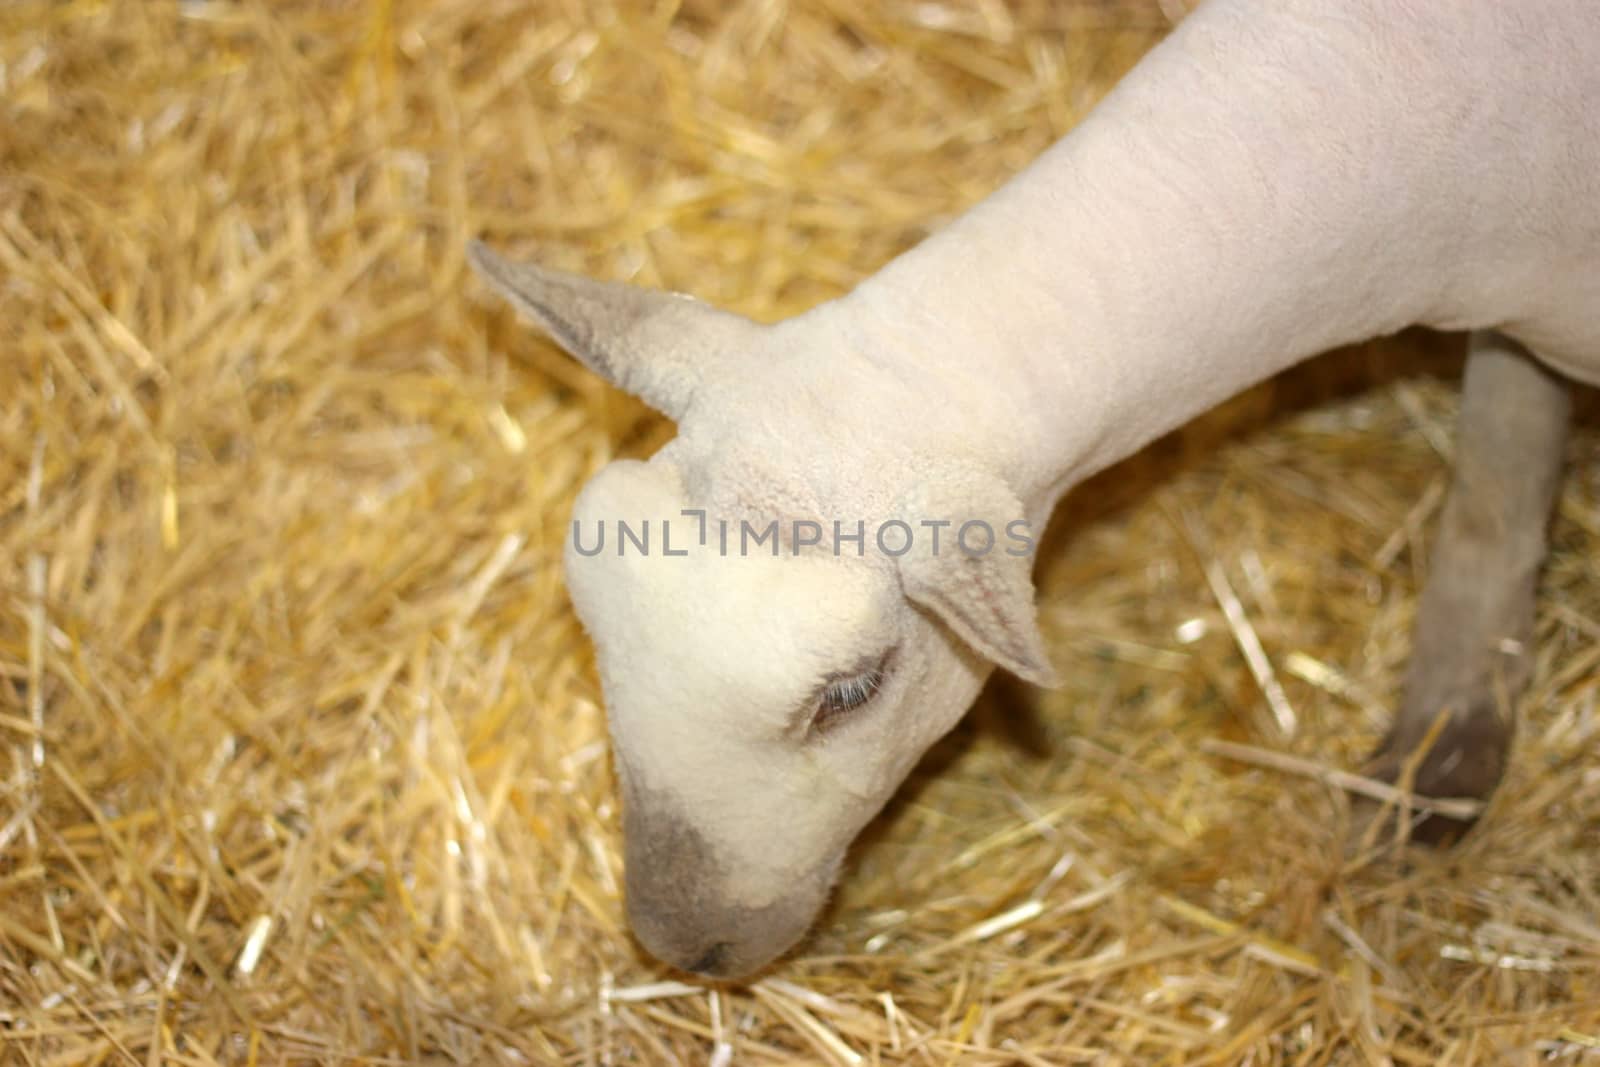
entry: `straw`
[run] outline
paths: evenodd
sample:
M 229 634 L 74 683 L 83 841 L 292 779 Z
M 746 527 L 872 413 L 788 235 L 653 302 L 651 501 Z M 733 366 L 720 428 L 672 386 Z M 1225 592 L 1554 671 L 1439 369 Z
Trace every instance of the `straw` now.
M 1460 345 L 1414 335 L 1321 360 L 1243 398 L 1071 494 L 1038 573 L 1043 623 L 1067 688 L 1039 697 L 998 682 L 864 837 L 814 935 L 755 985 L 709 986 L 650 961 L 628 935 L 620 894 L 619 808 L 591 652 L 564 596 L 559 559 L 575 492 L 608 459 L 649 454 L 673 429 L 525 329 L 463 269 L 470 237 L 595 276 L 678 288 L 770 321 L 838 294 L 1001 183 L 1075 123 L 1183 11 L 1175 0 L 530 2 L 18 0 L 0 6 L 0 975 L 0 1061 L 43 1064 L 368 1063 L 643 1064 L 1486 1064 L 1581 1061 L 1600 1046 L 1600 728 L 1596 713 L 1600 496 L 1592 424 L 1577 434 L 1542 599 L 1535 674 L 1507 781 L 1472 835 L 1450 852 L 1396 845 L 1349 864 L 1349 787 L 1393 708 L 1449 453 Z

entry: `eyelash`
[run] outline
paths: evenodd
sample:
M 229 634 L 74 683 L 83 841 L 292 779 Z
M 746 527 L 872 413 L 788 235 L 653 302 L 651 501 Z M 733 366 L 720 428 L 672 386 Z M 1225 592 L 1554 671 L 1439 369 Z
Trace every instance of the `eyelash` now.
M 874 667 L 855 675 L 835 680 L 824 687 L 818 701 L 817 709 L 812 718 L 809 728 L 812 733 L 821 733 L 852 712 L 869 703 L 881 688 L 886 676 L 886 661 Z

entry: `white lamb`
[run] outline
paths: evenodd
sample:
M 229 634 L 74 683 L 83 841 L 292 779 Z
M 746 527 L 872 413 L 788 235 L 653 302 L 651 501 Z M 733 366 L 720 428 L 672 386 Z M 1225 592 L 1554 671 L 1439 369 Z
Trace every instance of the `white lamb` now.
M 762 967 L 801 938 L 825 899 L 847 847 L 928 747 L 960 718 L 994 664 L 1042 685 L 1053 677 L 1036 623 L 1026 541 L 1069 487 L 1249 385 L 1317 352 L 1417 324 L 1472 332 L 1457 469 L 1421 608 L 1404 704 L 1376 766 L 1390 772 L 1445 707 L 1453 713 L 1417 781 L 1431 795 L 1486 795 L 1499 779 L 1513 725 L 1501 699 L 1526 682 L 1535 583 L 1560 467 L 1570 378 L 1600 383 L 1600 4 L 1590 0 L 1211 0 L 1150 54 L 1078 128 L 990 198 L 845 296 L 776 326 L 761 326 L 689 299 L 510 263 L 475 244 L 477 270 L 588 367 L 678 421 L 679 435 L 649 461 L 612 463 L 581 494 L 567 564 L 571 597 L 596 646 L 624 799 L 627 910 L 640 941 L 662 959 L 707 976 L 740 976 Z M 781 539 L 750 543 L 777 519 Z

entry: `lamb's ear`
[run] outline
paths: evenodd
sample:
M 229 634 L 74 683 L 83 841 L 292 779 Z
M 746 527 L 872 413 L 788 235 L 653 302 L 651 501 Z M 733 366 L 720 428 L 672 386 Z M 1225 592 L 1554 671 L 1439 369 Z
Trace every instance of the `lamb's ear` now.
M 748 319 L 718 309 L 686 295 L 590 279 L 526 263 L 509 262 L 477 240 L 468 244 L 468 260 L 479 275 L 583 364 L 613 384 L 636 395 L 667 416 L 680 419 L 700 385 L 717 372 L 718 364 L 750 345 L 761 327 Z
M 939 468 L 902 503 L 902 518 L 914 529 L 913 548 L 897 561 L 903 590 L 911 601 L 935 615 L 971 647 L 991 661 L 1037 686 L 1052 687 L 1060 684 L 1046 652 L 1038 627 L 1032 579 L 1034 532 L 1027 527 L 1024 508 L 1004 482 L 977 467 Z M 937 552 L 926 521 L 949 524 L 939 528 Z M 961 529 L 971 523 L 963 539 Z

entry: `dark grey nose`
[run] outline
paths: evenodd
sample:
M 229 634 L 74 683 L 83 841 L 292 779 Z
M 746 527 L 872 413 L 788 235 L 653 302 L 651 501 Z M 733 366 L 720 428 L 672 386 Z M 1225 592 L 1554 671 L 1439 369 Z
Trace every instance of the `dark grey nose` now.
M 752 908 L 727 890 L 729 861 L 718 855 L 699 831 L 670 806 L 630 792 L 624 813 L 626 905 L 634 935 L 652 955 L 678 968 L 710 978 L 740 978 L 764 966 L 792 946 L 803 935 L 824 898 L 831 871 L 816 879 L 799 879 L 776 901 Z

